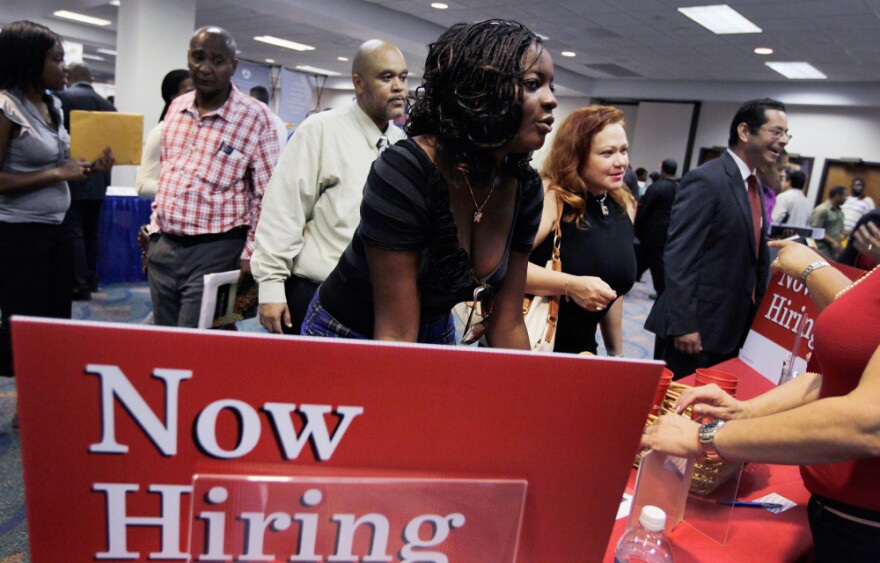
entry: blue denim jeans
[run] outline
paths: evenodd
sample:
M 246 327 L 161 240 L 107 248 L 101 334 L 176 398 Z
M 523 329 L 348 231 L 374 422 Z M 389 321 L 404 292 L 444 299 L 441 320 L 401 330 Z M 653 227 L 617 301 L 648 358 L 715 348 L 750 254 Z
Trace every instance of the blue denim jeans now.
M 320 289 L 314 295 L 306 313 L 301 329 L 301 335 L 337 338 L 369 339 L 370 338 L 352 329 L 341 323 L 331 314 L 322 307 L 319 298 Z M 421 324 L 419 328 L 418 342 L 428 344 L 453 345 L 455 341 L 455 330 L 452 315 L 448 314 L 432 322 Z

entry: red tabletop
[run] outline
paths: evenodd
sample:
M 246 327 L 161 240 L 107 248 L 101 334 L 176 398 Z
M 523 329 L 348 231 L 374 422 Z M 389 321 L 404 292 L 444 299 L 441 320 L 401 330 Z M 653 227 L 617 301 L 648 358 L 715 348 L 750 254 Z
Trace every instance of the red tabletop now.
M 758 508 L 734 507 L 726 545 L 722 546 L 689 525 L 687 519 L 672 532 L 670 538 L 676 563 L 689 562 L 740 562 L 757 558 L 762 561 L 783 562 L 803 560 L 813 551 L 807 516 L 806 507 L 810 494 L 803 486 L 798 467 L 754 463 L 745 465 L 739 487 L 738 498 L 748 500 L 758 498 L 770 493 L 776 493 L 794 502 L 797 506 L 779 514 Z M 775 387 L 772 383 L 737 359 L 733 359 L 714 367 L 739 376 L 737 394 L 739 398 L 750 398 Z M 625 528 L 627 518 L 620 518 L 615 524 L 603 561 L 613 562 L 616 545 Z M 633 469 L 627 488 L 628 493 L 633 493 L 636 471 Z M 680 381 L 684 384 L 693 384 L 692 376 Z

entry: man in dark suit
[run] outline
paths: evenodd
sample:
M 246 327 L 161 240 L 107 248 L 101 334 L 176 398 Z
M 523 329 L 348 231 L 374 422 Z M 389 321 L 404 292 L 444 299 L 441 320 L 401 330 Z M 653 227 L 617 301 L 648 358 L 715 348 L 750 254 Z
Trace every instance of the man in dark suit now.
M 698 368 L 710 366 L 735 356 L 745 337 L 768 282 L 769 264 L 766 231 L 762 226 L 764 211 L 763 198 L 754 171 L 761 164 L 775 162 L 790 139 L 784 104 L 775 100 L 763 99 L 748 101 L 740 107 L 731 124 L 727 151 L 719 157 L 693 170 L 683 177 L 673 204 L 664 259 L 666 272 L 666 291 L 658 298 L 644 326 L 656 335 L 655 357 L 665 360 L 677 379 L 688 375 Z
M 98 248 L 98 233 L 101 210 L 107 187 L 110 183 L 110 172 L 94 172 L 84 180 L 69 183 L 71 195 L 71 205 L 65 218 L 74 236 L 75 252 L 75 268 L 74 299 L 87 300 L 91 298 L 91 292 L 97 290 L 98 282 L 97 270 Z M 95 92 L 91 84 L 93 80 L 89 67 L 83 63 L 73 63 L 67 68 L 71 85 L 66 91 L 57 93 L 62 103 L 65 127 L 70 130 L 70 110 L 101 111 L 116 111 L 112 104 Z
M 635 223 L 635 233 L 641 243 L 643 255 L 651 272 L 652 278 L 657 297 L 665 291 L 665 277 L 663 259 L 672 207 L 679 181 L 675 179 L 677 169 L 677 162 L 673 159 L 665 159 L 661 164 L 661 177 L 651 184 L 639 202 Z

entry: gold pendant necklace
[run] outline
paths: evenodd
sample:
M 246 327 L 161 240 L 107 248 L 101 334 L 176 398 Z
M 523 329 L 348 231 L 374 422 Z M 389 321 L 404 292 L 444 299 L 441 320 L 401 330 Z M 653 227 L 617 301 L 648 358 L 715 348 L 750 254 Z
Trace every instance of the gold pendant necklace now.
M 492 186 L 482 205 L 478 205 L 475 195 L 466 173 L 462 173 L 476 209 L 473 215 L 473 222 L 478 225 L 481 221 L 483 216 L 483 209 L 493 194 L 495 187 L 495 183 L 493 182 Z

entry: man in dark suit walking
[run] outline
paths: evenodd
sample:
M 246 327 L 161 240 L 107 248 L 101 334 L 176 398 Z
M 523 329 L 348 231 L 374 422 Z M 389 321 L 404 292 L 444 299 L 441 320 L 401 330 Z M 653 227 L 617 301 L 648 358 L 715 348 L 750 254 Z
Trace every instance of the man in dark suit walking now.
M 691 171 L 682 178 L 673 204 L 664 259 L 666 272 L 666 291 L 659 297 L 647 319 L 645 328 L 656 335 L 655 357 L 665 360 L 677 379 L 688 375 L 698 368 L 710 366 L 735 356 L 746 336 L 757 307 L 765 291 L 769 272 L 769 262 L 762 195 L 754 171 L 761 164 L 775 162 L 790 139 L 784 104 L 771 98 L 748 101 L 741 106 L 732 120 L 727 151 L 719 157 Z
M 75 249 L 75 268 L 74 299 L 87 300 L 91 298 L 91 292 L 97 290 L 98 282 L 97 270 L 98 248 L 98 233 L 101 211 L 107 187 L 110 183 L 110 172 L 92 172 L 85 180 L 70 182 L 71 205 L 65 218 L 73 234 Z M 92 86 L 93 79 L 89 67 L 83 63 L 73 63 L 67 68 L 71 85 L 67 90 L 57 93 L 62 103 L 65 127 L 70 130 L 70 110 L 101 111 L 116 111 L 113 105 L 94 90 Z
M 639 202 L 634 226 L 636 235 L 640 242 L 645 259 L 650 270 L 657 297 L 665 291 L 664 253 L 673 202 L 678 185 L 678 181 L 675 177 L 677 170 L 677 162 L 673 159 L 665 159 L 661 164 L 661 177 L 651 184 Z

